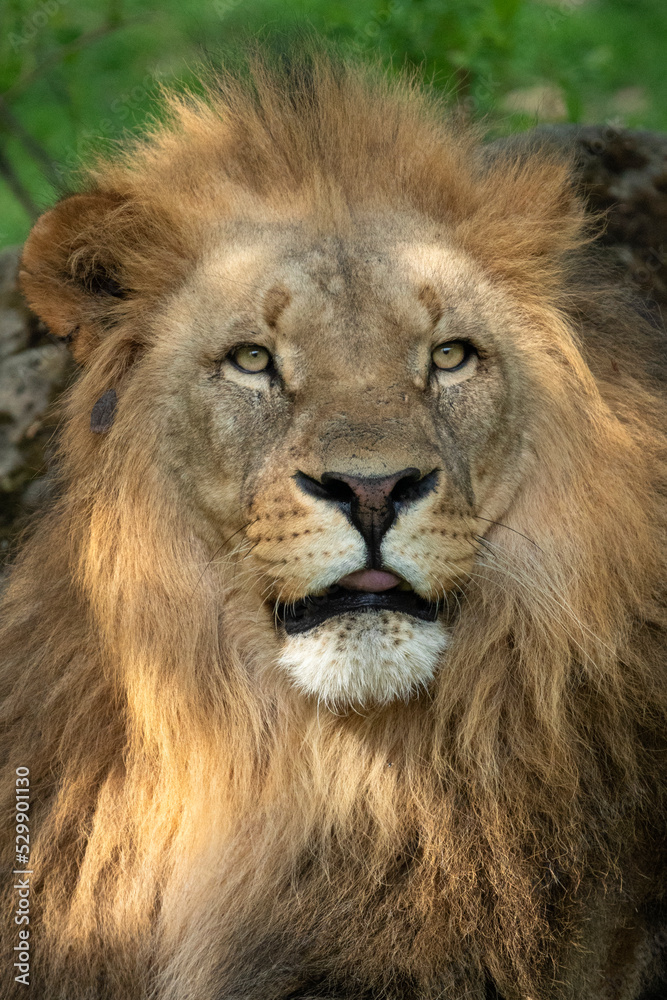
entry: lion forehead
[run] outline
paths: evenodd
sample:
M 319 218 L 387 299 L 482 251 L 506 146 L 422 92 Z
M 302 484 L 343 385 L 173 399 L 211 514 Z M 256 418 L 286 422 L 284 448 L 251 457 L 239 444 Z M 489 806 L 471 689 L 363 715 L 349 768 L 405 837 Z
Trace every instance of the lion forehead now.
M 177 327 L 175 336 L 195 349 L 213 352 L 235 342 L 260 340 L 281 356 L 295 378 L 330 355 L 325 378 L 340 377 L 340 368 L 346 364 L 353 384 L 362 370 L 389 354 L 388 347 L 401 349 L 403 359 L 423 367 L 423 357 L 414 362 L 413 342 L 438 325 L 442 336 L 474 333 L 492 340 L 513 307 L 504 292 L 494 287 L 476 263 L 461 250 L 448 244 L 432 223 L 415 213 L 408 220 L 389 215 L 359 219 L 344 232 L 322 232 L 317 219 L 289 220 L 279 224 L 236 223 L 211 247 L 182 289 L 176 291 L 170 313 Z M 385 376 L 390 385 L 394 375 L 386 371 Z M 357 400 L 350 398 L 352 413 Z

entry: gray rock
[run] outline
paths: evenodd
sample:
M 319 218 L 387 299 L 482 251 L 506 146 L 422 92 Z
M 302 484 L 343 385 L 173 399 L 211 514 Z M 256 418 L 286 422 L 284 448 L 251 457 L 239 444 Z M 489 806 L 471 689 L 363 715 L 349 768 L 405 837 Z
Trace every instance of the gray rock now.
M 74 366 L 66 347 L 51 340 L 45 327 L 27 307 L 17 286 L 17 276 L 20 248 L 11 248 L 0 253 L 0 562 L 27 513 L 37 505 L 39 497 L 45 495 L 47 482 L 45 454 L 47 444 L 53 435 L 56 423 L 51 404 L 71 377 Z
M 0 366 L 4 359 L 26 348 L 29 342 L 29 331 L 24 311 L 6 305 L 0 312 Z
M 64 349 L 52 343 L 24 350 L 4 359 L 0 371 L 0 490 L 10 493 L 13 489 L 12 477 L 22 466 L 21 444 L 33 440 L 43 424 L 43 419 L 56 392 L 64 382 L 69 366 L 69 359 Z

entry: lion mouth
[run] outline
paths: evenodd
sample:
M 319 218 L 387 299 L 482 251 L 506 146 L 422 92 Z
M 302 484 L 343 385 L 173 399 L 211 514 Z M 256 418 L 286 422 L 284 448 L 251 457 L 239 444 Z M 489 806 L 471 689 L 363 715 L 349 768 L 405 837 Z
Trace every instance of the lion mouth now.
M 438 615 L 438 603 L 422 598 L 413 589 L 396 588 L 379 592 L 372 592 L 349 589 L 338 584 L 329 588 L 323 595 L 309 595 L 294 603 L 276 605 L 276 619 L 288 635 L 292 635 L 306 632 L 332 618 L 351 613 L 382 611 L 399 612 L 424 621 L 434 622 Z

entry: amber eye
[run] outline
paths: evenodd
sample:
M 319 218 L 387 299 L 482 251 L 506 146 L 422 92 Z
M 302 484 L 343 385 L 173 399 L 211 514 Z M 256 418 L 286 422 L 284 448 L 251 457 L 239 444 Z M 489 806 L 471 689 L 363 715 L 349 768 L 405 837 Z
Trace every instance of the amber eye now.
M 239 346 L 235 348 L 230 352 L 229 357 L 235 366 L 241 370 L 248 373 L 259 373 L 264 371 L 270 366 L 272 358 L 268 350 L 261 346 L 253 344 Z
M 443 370 L 451 370 L 457 368 L 466 360 L 470 353 L 470 349 L 467 343 L 459 341 L 451 341 L 438 345 L 432 352 L 432 361 L 437 368 Z

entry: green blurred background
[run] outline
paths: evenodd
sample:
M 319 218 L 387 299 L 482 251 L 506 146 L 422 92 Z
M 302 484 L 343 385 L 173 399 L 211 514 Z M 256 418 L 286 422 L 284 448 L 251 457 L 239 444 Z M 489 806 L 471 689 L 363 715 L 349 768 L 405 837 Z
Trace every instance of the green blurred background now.
M 332 0 L 162 0 L 159 8 L 148 0 L 36 0 L 3 0 L 0 27 L 0 246 L 22 242 L 35 216 L 66 188 L 77 165 L 93 147 L 116 140 L 155 113 L 158 88 L 165 81 L 187 86 L 201 61 L 211 61 L 249 36 L 306 26 L 337 41 L 343 51 L 380 56 L 391 67 L 416 66 L 425 79 L 449 93 L 465 115 L 485 119 L 489 132 L 497 134 L 527 128 L 539 121 L 607 123 L 667 131 L 667 78 L 665 54 L 667 7 L 665 0 Z

